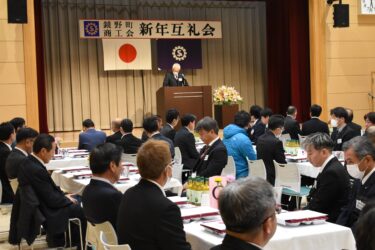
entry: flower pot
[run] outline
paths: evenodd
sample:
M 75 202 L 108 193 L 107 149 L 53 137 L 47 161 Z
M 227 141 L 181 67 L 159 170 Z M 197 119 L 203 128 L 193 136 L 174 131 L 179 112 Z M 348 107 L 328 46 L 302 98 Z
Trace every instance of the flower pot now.
M 234 104 L 230 105 L 215 105 L 214 108 L 214 114 L 215 118 L 218 123 L 219 128 L 222 129 L 229 124 L 233 123 L 235 114 L 239 111 L 239 105 L 237 104 Z

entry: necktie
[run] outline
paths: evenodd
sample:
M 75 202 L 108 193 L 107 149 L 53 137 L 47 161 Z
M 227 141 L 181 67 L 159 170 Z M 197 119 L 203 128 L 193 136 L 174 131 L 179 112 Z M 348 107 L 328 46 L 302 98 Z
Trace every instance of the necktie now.
M 207 154 L 210 147 L 207 145 L 206 145 L 204 150 L 200 157 L 200 159 L 204 159 L 204 158 Z

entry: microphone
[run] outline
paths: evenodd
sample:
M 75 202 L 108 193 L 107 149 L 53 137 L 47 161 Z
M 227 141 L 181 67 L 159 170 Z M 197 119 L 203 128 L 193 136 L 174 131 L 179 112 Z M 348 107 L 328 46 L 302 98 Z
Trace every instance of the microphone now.
M 185 77 L 183 73 L 181 73 L 181 74 L 183 80 L 182 85 L 185 86 L 186 86 L 186 82 Z
M 375 96 L 370 93 L 367 93 L 369 94 L 367 95 L 373 99 L 375 99 Z

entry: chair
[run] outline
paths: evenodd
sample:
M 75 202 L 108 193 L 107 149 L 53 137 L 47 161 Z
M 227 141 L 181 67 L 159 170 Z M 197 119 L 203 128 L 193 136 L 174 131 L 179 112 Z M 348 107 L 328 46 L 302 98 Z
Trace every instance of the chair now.
M 71 223 L 73 223 L 77 225 L 78 225 L 80 234 L 80 240 L 81 248 L 84 248 L 82 234 L 82 226 L 81 222 L 79 218 L 70 218 L 68 222 L 68 230 L 69 242 L 70 250 L 72 247 L 71 230 Z
M 222 171 L 221 176 L 231 176 L 236 177 L 236 173 L 235 162 L 233 156 L 228 156 L 228 161 L 226 166 L 224 167 Z
M 247 158 L 248 165 L 249 171 L 249 176 L 254 176 L 259 177 L 265 180 L 267 179 L 266 168 L 264 163 L 262 159 L 256 160 L 250 160 Z
M 298 133 L 299 141 L 299 142 L 301 146 L 304 141 L 305 141 L 306 137 L 307 136 L 302 136 L 299 134 Z
M 18 179 L 16 178 L 8 180 L 10 181 L 10 184 L 14 194 L 16 194 L 17 189 L 19 184 L 18 183 Z
M 182 160 L 181 149 L 180 151 L 179 147 L 175 147 L 174 149 L 175 151 L 174 162 L 177 164 L 182 164 Z
M 90 246 L 95 249 L 98 250 L 103 250 L 105 249 L 100 239 L 100 232 L 104 232 L 102 233 L 105 234 L 106 241 L 108 244 L 117 245 L 118 243 L 118 239 L 115 231 L 111 223 L 107 221 L 99 224 L 96 224 L 88 222 L 87 224 L 86 241 L 86 246 Z
M 103 246 L 105 250 L 131 250 L 131 247 L 127 244 L 118 245 L 108 244 L 107 241 L 106 237 L 103 231 L 100 231 L 100 241 Z
M 182 183 L 182 176 L 183 168 L 183 164 L 180 164 L 175 162 L 174 166 L 173 164 L 172 173 L 172 177 L 178 180 Z
M 122 159 L 120 159 L 124 162 L 128 162 L 132 163 L 136 165 L 137 161 L 136 163 L 136 158 L 137 158 L 136 154 L 127 154 L 123 153 L 122 155 Z

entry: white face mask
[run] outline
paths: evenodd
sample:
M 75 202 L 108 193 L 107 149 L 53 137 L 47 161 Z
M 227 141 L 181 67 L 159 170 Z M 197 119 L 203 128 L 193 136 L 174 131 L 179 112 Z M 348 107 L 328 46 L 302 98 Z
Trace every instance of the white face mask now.
M 365 171 L 360 171 L 358 165 L 359 164 L 349 164 L 351 165 L 347 165 L 347 170 L 350 176 L 357 179 L 362 179 L 364 177 Z
M 331 119 L 331 123 L 332 127 L 337 127 L 338 125 L 338 123 L 336 119 Z

